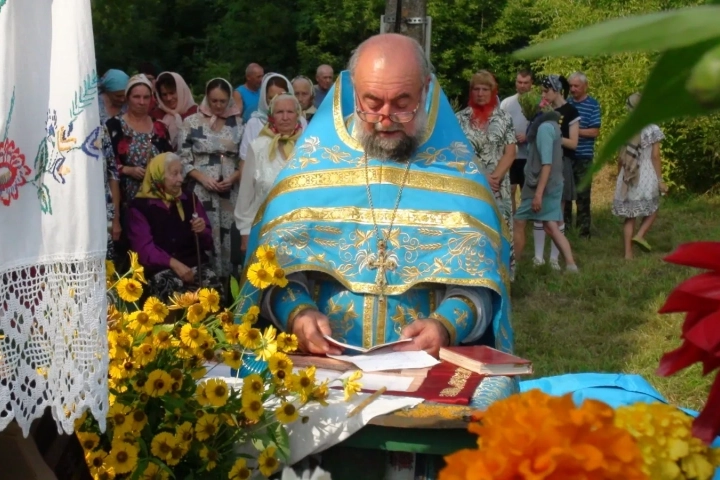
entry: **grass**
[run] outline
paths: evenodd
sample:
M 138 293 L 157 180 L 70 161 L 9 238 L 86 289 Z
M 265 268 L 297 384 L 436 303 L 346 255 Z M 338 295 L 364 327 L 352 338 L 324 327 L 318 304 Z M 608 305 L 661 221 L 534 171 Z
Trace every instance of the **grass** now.
M 683 200 L 662 199 L 658 218 L 646 239 L 653 247 L 653 253 L 636 252 L 635 259 L 628 262 L 623 259 L 622 234 L 622 221 L 611 214 L 610 210 L 614 181 L 610 172 L 601 172 L 593 185 L 593 240 L 582 240 L 572 233 L 569 237 L 581 274 L 571 275 L 551 271 L 548 266 L 534 268 L 531 263 L 533 245 L 530 239 L 519 268 L 512 292 L 514 328 L 517 354 L 533 360 L 537 377 L 582 372 L 622 372 L 642 375 L 672 403 L 695 409 L 702 408 L 714 375 L 703 377 L 698 365 L 667 378 L 656 377 L 655 372 L 662 354 L 679 346 L 683 315 L 661 315 L 657 313 L 670 291 L 681 282 L 697 272 L 692 269 L 664 263 L 662 258 L 684 242 L 720 239 L 720 197 L 701 197 Z M 529 226 L 527 235 L 532 236 Z

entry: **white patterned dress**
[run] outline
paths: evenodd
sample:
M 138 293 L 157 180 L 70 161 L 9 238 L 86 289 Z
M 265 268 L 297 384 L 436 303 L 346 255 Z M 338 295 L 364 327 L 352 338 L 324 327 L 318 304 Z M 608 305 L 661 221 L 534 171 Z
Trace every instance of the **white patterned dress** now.
M 638 181 L 636 185 L 628 188 L 627 195 L 623 199 L 623 170 L 618 176 L 612 210 L 613 214 L 620 217 L 629 218 L 647 217 L 657 211 L 659 204 L 659 182 L 652 161 L 652 153 L 653 145 L 662 141 L 665 137 L 658 125 L 649 125 L 642 130 L 640 137 L 640 146 L 638 160 Z
M 208 117 L 201 113 L 196 113 L 185 119 L 178 138 L 180 147 L 179 154 L 184 162 L 186 176 L 192 169 L 198 169 L 204 174 L 216 180 L 226 179 L 233 175 L 239 167 L 239 147 L 243 132 L 243 124 L 234 116 L 229 117 L 221 130 L 216 132 L 211 129 Z M 208 191 L 197 181 L 193 191 L 202 203 L 210 221 L 213 233 L 214 251 L 211 259 L 212 269 L 223 281 L 232 273 L 231 256 L 231 228 L 234 228 L 234 210 L 238 193 L 238 184 L 234 185 L 229 192 L 221 193 Z

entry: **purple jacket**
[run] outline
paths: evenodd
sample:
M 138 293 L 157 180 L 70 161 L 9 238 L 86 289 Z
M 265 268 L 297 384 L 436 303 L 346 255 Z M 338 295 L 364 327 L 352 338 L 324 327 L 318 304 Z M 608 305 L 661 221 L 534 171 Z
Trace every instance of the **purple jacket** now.
M 199 234 L 201 260 L 204 264 L 209 260 L 206 251 L 213 250 L 213 242 L 211 225 L 201 202 L 195 198 L 195 208 L 191 197 L 184 193 L 180 197 L 186 219 L 182 221 L 175 203 L 168 207 L 163 201 L 158 199 L 136 198 L 131 202 L 128 214 L 128 236 L 132 250 L 138 253 L 139 261 L 150 275 L 169 268 L 172 257 L 191 268 L 198 265 L 195 235 L 191 230 L 190 222 L 194 211 L 206 222 L 205 230 Z

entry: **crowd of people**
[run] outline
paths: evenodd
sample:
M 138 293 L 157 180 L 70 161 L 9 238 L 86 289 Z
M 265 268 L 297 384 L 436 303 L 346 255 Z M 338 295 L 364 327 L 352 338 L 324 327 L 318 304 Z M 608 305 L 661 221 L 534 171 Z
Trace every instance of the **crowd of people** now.
M 334 83 L 334 72 L 329 65 L 318 66 L 315 82 L 303 75 L 290 80 L 279 73 L 266 73 L 258 63 L 247 65 L 245 83 L 235 88 L 222 77 L 208 80 L 199 106 L 185 80 L 176 72 L 158 72 L 152 64 L 143 64 L 132 78 L 121 70 L 111 69 L 100 80 L 99 110 L 104 134 L 103 144 L 107 166 L 108 259 L 122 260 L 128 250 L 136 251 L 149 276 L 150 291 L 160 296 L 209 284 L 225 291 L 229 278 L 243 262 L 253 221 L 275 180 L 292 155 L 296 143 Z M 568 77 L 549 75 L 541 81 L 542 103 L 525 109 L 521 100 L 533 90 L 534 78 L 529 70 L 519 70 L 515 82 L 517 93 L 500 101 L 497 80 L 492 73 L 483 69 L 470 78 L 468 106 L 455 115 L 489 183 L 514 244 L 511 271 L 525 244 L 525 222 L 533 222 L 534 266 L 545 265 L 546 234 L 552 238 L 548 265 L 559 271 L 561 252 L 567 271 L 578 272 L 565 231 L 572 226 L 572 203 L 578 205 L 575 226 L 583 239 L 591 237 L 590 186 L 580 186 L 594 159 L 595 145 L 602 124 L 599 101 L 588 95 L 588 78 L 578 71 Z M 651 250 L 645 236 L 657 213 L 659 193 L 666 189 L 661 178 L 659 144 L 664 136 L 657 126 L 649 126 L 622 151 L 613 213 L 624 218 L 625 257 L 632 258 L 634 245 Z M 628 109 L 638 104 L 639 94 L 628 98 Z M 552 152 L 556 136 L 561 150 Z M 635 218 L 643 218 L 636 234 Z M 542 114 L 544 121 L 532 123 Z

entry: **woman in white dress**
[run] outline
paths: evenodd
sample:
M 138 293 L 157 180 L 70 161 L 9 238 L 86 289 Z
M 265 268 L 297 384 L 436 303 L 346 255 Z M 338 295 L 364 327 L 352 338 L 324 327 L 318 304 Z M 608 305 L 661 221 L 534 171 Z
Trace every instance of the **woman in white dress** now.
M 612 210 L 613 214 L 624 218 L 624 239 L 625 259 L 633 259 L 632 245 L 635 244 L 645 251 L 651 251 L 651 247 L 644 238 L 656 218 L 659 205 L 660 194 L 666 192 L 667 188 L 662 179 L 660 144 L 665 136 L 657 125 L 648 125 L 623 148 L 618 161 L 619 172 Z M 636 93 L 627 98 L 627 106 L 630 111 L 640 102 L 640 94 Z M 636 235 L 635 233 L 636 219 L 643 217 Z
M 248 149 L 235 210 L 235 217 L 236 225 L 241 235 L 241 250 L 246 252 L 249 235 L 253 221 L 261 205 L 265 200 L 271 189 L 277 176 L 287 163 L 291 156 L 297 140 L 305 129 L 302 121 L 302 108 L 296 97 L 288 92 L 276 96 L 271 100 L 268 112 L 268 121 Z

